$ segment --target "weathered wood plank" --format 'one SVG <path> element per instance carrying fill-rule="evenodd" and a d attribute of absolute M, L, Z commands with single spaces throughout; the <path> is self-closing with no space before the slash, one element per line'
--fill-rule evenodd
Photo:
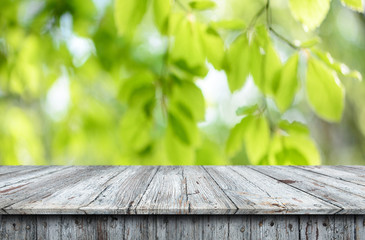
<path fill-rule="evenodd" d="M 46 239 L 46 240 L 69 239 L 111 239 L 115 240 L 124 239 L 124 233 L 125 235 L 124 227 L 125 225 L 123 216 L 118 216 L 94 215 L 90 216 L 80 215 L 37 215 L 37 236 L 33 239 L 41 240 Z"/>
<path fill-rule="evenodd" d="M 4 174 L 0 174 L 0 189 L 4 189 L 2 191 L 4 191 L 5 187 L 19 183 L 23 181 L 27 181 L 28 182 L 33 179 L 42 176 L 54 173 L 55 172 L 70 167 L 68 166 L 1 166 L 0 169 L 3 173 Z M 6 212 L 2 209 L 1 208 L 1 203 L 0 206 L 0 214 L 6 214 Z"/>
<path fill-rule="evenodd" d="M 218 239 L 227 240 L 229 236 L 228 216 L 223 216 L 207 215 L 209 216 L 204 216 L 202 220 L 203 230 L 204 228 L 203 235 L 203 239 Z"/>
<path fill-rule="evenodd" d="M 156 215 L 156 225 L 157 230 L 156 235 L 158 239 L 174 239 L 176 236 L 177 223 L 177 219 L 170 216 L 164 215 Z M 184 216 L 186 215 L 178 215 L 182 217 L 179 219 L 184 219 Z"/>
<path fill-rule="evenodd" d="M 238 216 L 230 216 L 228 220 L 228 224 L 229 238 L 232 239 L 250 239 L 251 237 L 251 220 L 252 216 L 246 215 L 240 215 Z"/>
<path fill-rule="evenodd" d="M 205 167 L 217 183 L 235 204 L 238 208 L 237 214 L 331 214 L 341 210 L 337 207 L 289 186 L 281 182 L 276 181 L 265 175 L 247 167 L 239 166 L 230 167 L 220 166 L 208 166 Z"/>
<path fill-rule="evenodd" d="M 62 225 L 61 232 L 61 239 L 78 239 L 82 240 L 83 239 L 94 240 L 98 239 L 98 234 L 97 230 L 96 225 L 97 218 L 95 216 L 79 215 L 74 215 L 71 217 L 66 216 L 68 215 L 63 215 L 61 221 Z"/>
<path fill-rule="evenodd" d="M 295 166 L 295 167 L 303 169 L 317 173 L 322 174 L 326 176 L 342 180 L 365 186 L 365 170 L 360 173 L 351 171 L 352 170 L 348 168 L 344 168 L 340 166 Z"/>
<path fill-rule="evenodd" d="M 299 235 L 298 216 L 286 216 L 284 217 L 271 215 L 267 216 L 251 216 L 251 225 L 249 230 L 250 232 L 250 239 L 291 239 L 293 240 L 300 239 Z"/>
<path fill-rule="evenodd" d="M 364 177 L 365 173 L 365 169 L 364 166 L 354 166 L 344 165 L 346 166 L 342 165 L 338 165 L 334 166 L 331 166 L 334 168 L 342 171 L 354 173 L 362 177 Z"/>
<path fill-rule="evenodd" d="M 355 239 L 355 217 L 352 215 L 336 215 L 334 216 L 335 222 L 335 226 L 334 239 L 345 239 L 343 240 L 351 239 Z"/>
<path fill-rule="evenodd" d="M 203 224 L 201 215 L 197 215 L 193 218 L 187 215 L 154 215 L 156 223 L 157 221 L 156 228 L 156 239 L 203 239 Z"/>
<path fill-rule="evenodd" d="M 147 226 L 148 231 L 147 232 L 147 239 L 158 239 L 157 236 L 157 220 L 156 222 L 157 216 L 155 215 L 148 215 Z"/>
<path fill-rule="evenodd" d="M 156 216 L 157 226 L 157 239 L 225 239 L 236 239 L 230 236 L 230 234 L 235 235 L 237 231 L 241 233 L 240 228 L 238 229 L 232 228 L 232 233 L 228 232 L 231 231 L 229 227 L 231 222 L 235 224 L 236 219 L 231 219 L 231 216 L 225 215 L 194 215 L 194 217 L 186 215 L 173 215 L 163 216 L 160 215 Z M 244 224 L 250 224 L 250 217 L 246 217 L 245 220 L 249 220 Z M 235 225 L 241 225 L 241 221 L 237 217 L 238 223 Z"/>
<path fill-rule="evenodd" d="M 187 195 L 187 199 L 189 203 L 189 213 L 198 214 L 232 214 L 236 212 L 237 208 L 231 200 L 227 196 L 206 171 L 203 167 L 199 166 L 183 166 L 183 172 L 185 179 L 186 183 Z"/>
<path fill-rule="evenodd" d="M 125 228 L 125 219 L 123 216 L 115 215 L 111 215 L 113 216 L 109 216 L 108 215 L 106 223 L 105 220 L 104 222 L 105 216 L 103 216 L 103 221 L 102 225 L 98 220 L 97 228 L 98 236 L 99 240 L 101 235 L 103 237 L 100 239 L 120 239 L 124 236 Z"/>
<path fill-rule="evenodd" d="M 135 207 L 137 206 L 155 174 L 159 167 L 149 166 L 130 166 L 123 172 L 110 180 L 107 187 L 89 204 L 80 208 L 82 210 L 90 214 L 135 214 Z"/>
<path fill-rule="evenodd" d="M 70 166 L 39 166 L 41 167 L 27 168 L 26 169 L 19 171 L 11 172 L 10 174 L 6 174 L 0 175 L 0 188 L 2 188 L 23 181 L 29 181 L 35 178 L 46 175 L 51 174 L 66 168 L 70 168 Z"/>
<path fill-rule="evenodd" d="M 25 199 L 11 206 L 12 209 L 22 209 L 22 213 L 33 214 L 31 213 L 42 214 L 73 214 L 83 212 L 80 208 L 89 204 L 104 190 L 109 186 L 109 181 L 117 175 L 122 174 L 126 167 L 124 166 L 114 167 L 100 168 L 100 170 L 91 175 L 85 175 L 83 179 L 77 183 L 69 185 L 66 187 L 54 192 L 47 196 L 39 199 Z"/>
<path fill-rule="evenodd" d="M 0 175 L 0 214 L 331 214 L 335 213 L 348 214 L 365 214 L 365 170 L 359 166 L 326 166 L 322 167 L 314 166 L 209 166 L 130 166 L 46 166 L 34 167 L 30 166 L 8 174 Z"/>
<path fill-rule="evenodd" d="M 300 220 L 300 233 L 301 239 L 306 239 L 310 240 L 319 239 L 319 236 L 321 236 L 321 239 L 334 239 L 334 226 L 334 217 L 324 216 L 317 216 L 313 215 L 307 216 L 299 216 Z"/>
<path fill-rule="evenodd" d="M 97 174 L 104 169 L 110 169 L 110 166 L 80 166 L 78 167 L 66 168 L 49 175 L 43 175 L 38 178 L 35 178 L 28 181 L 23 181 L 6 187 L 0 188 L 0 208 L 8 214 L 18 214 L 31 213 L 35 214 L 38 212 L 27 208 L 12 207 L 18 203 L 23 207 L 22 201 L 29 202 L 41 200 L 55 193 L 55 192 L 68 187 L 81 181 L 84 179 Z"/>
<path fill-rule="evenodd" d="M 61 216 L 49 215 L 45 215 L 47 216 L 36 216 L 37 218 L 37 239 L 40 240 L 54 240 L 61 239 L 62 233 L 62 227 Z"/>
<path fill-rule="evenodd" d="M 365 215 L 355 215 L 355 238 L 356 240 L 360 240 L 364 238 L 365 236 Z"/>
<path fill-rule="evenodd" d="M 294 239 L 292 240 L 299 239 L 303 239 L 299 237 L 299 225 L 298 216 L 286 216 L 288 217 L 275 216 L 276 226 L 276 233 L 277 239 Z"/>
<path fill-rule="evenodd" d="M 36 217 L 34 216 L 22 216 L 13 215 L 4 217 L 2 217 L 1 221 L 0 232 L 0 239 L 14 240 L 25 239 L 37 239 L 37 230 Z"/>
<path fill-rule="evenodd" d="M 316 216 L 299 216 L 300 220 L 300 236 L 304 239 L 355 239 L 355 235 L 361 232 L 356 233 L 355 220 L 355 215 L 343 215 L 321 216 Z"/>
<path fill-rule="evenodd" d="M 204 222 L 203 216 L 199 215 L 201 217 L 195 218 L 190 218 L 187 216 L 185 216 L 181 218 L 177 218 L 176 223 L 177 226 L 183 226 L 180 228 L 181 229 L 176 231 L 176 234 L 179 239 L 204 239 L 204 237 L 203 233 L 205 232 L 204 226 Z M 159 235 L 156 236 L 159 237 Z"/>
<path fill-rule="evenodd" d="M 42 167 L 43 166 L 36 166 L 26 165 L 22 166 L 8 165 L 0 165 L 0 176 L 7 174 L 10 174 L 14 172 L 23 171 L 30 169 L 34 169 Z"/>
<path fill-rule="evenodd" d="M 141 216 L 137 218 L 135 216 L 127 220 L 129 221 L 125 221 L 125 229 L 124 236 L 123 238 L 127 240 L 140 239 L 155 239 L 156 235 L 149 235 L 150 231 L 149 226 L 150 228 L 153 223 L 153 221 L 150 226 L 149 223 L 149 216 L 145 215 L 147 216 Z"/>
<path fill-rule="evenodd" d="M 186 180 L 183 174 L 183 168 L 178 166 L 167 166 L 165 167 L 161 167 L 153 179 L 142 198 L 135 208 L 136 214 L 184 214 L 189 212 L 189 205 L 187 199 L 186 184 Z"/>
<path fill-rule="evenodd" d="M 360 171 L 365 171 L 365 165 L 336 165 L 339 167 L 345 167 L 347 168 L 356 169 Z"/>
<path fill-rule="evenodd" d="M 266 239 L 275 238 L 276 234 L 276 228 L 274 220 L 274 216 L 258 216 L 255 218 L 251 218 L 251 220 L 250 235 L 251 239 Z"/>
<path fill-rule="evenodd" d="M 360 176 L 363 176 L 365 171 L 365 166 L 361 166 L 357 165 L 358 166 L 346 165 L 339 165 L 335 166 L 337 169 L 347 172 L 349 172 L 357 174 Z"/>
<path fill-rule="evenodd" d="M 252 166 L 252 168 L 269 176 L 281 182 L 285 183 L 296 188 L 320 198 L 325 201 L 337 206 L 342 209 L 337 214 L 365 214 L 365 187 L 359 185 L 318 174 L 297 168 L 291 167 L 289 172 L 288 167 L 280 166 Z"/>
<path fill-rule="evenodd" d="M 1 187 L 0 190 L 0 209 L 1 209 L 7 206 L 15 203 L 28 197 L 30 196 L 26 194 L 28 190 L 28 186 L 33 185 L 40 180 L 42 181 L 45 180 L 45 182 L 49 181 L 58 176 L 60 177 L 64 175 L 61 174 L 57 175 L 56 173 L 56 175 L 48 176 L 43 176 L 39 178 L 24 182 L 15 182 L 13 185 L 9 186 L 5 185 L 5 187 Z M 70 172 L 74 174 L 76 173 L 77 169 L 70 169 L 64 173 Z M 44 181 L 37 185 L 40 186 L 45 186 Z M 33 195 L 35 194 L 35 192 L 29 193 L 28 191 L 28 194 Z M 4 215 L 7 212 L 3 212 Z M 42 190 L 42 188 L 39 189 Z M 67 173 L 66 176 L 67 178 Z M 31 187 L 30 190 L 32 189 Z M 22 191 L 19 190 L 24 190 Z"/>
<path fill-rule="evenodd" d="M 241 216 L 235 215 L 148 215 L 141 216 L 131 215 L 112 216 L 94 215 L 65 215 L 61 216 L 53 215 L 39 215 L 35 216 L 25 215 L 3 215 L 0 226 L 0 239 L 120 239 L 186 239 L 190 240 L 197 239 L 280 239 L 284 240 L 307 239 L 364 239 L 364 215 L 298 215 L 245 215 Z"/>

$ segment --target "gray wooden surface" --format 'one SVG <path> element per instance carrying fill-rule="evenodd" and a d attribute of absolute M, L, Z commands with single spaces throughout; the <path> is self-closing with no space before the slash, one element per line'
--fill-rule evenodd
<path fill-rule="evenodd" d="M 296 215 L 329 215 L 336 214 L 353 215 L 365 213 L 365 167 L 361 166 L 218 166 L 0 166 L 0 215 L 33 214 L 75 214 L 79 215 L 88 214 L 125 214 L 134 215 L 167 214 L 171 215 L 178 214 L 235 215 L 281 215 L 285 214 Z M 166 228 L 172 227 L 158 222 L 159 227 Z M 311 229 L 318 230 L 312 221 Z M 219 231 L 225 232 L 230 231 L 224 228 Z M 239 223 L 233 222 L 234 227 Z M 108 220 L 105 224 L 112 224 Z M 129 221 L 127 225 L 135 223 Z M 58 223 L 53 223 L 56 228 Z M 307 216 L 309 222 L 311 218 Z"/>
<path fill-rule="evenodd" d="M 189 240 L 198 239 L 215 239 L 219 240 L 232 239 L 250 239 L 254 240 L 263 239 L 271 240 L 275 239 L 284 240 L 315 239 L 352 239 L 360 240 L 365 239 L 365 220 L 364 215 L 4 215 L 0 216 L 0 239 L 9 239 L 13 240 L 26 239 L 43 240 L 64 239 L 87 240 L 96 239 L 174 239 L 185 239 Z"/>

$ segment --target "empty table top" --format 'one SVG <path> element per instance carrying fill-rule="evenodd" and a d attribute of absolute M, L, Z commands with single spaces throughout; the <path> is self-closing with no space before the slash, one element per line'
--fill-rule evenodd
<path fill-rule="evenodd" d="M 0 214 L 138 214 L 221 214 L 225 215 L 242 214 L 252 215 L 257 214 L 365 214 L 365 166 L 0 166 Z"/>

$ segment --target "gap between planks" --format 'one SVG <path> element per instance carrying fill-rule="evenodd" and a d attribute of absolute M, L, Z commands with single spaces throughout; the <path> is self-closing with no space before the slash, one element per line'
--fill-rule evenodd
<path fill-rule="evenodd" d="M 266 166 L 265 170 L 262 166 L 251 166 L 251 168 L 268 176 L 278 181 L 280 181 L 293 187 L 301 191 L 311 195 L 329 203 L 341 209 L 334 214 L 364 214 L 365 199 L 358 188 L 361 187 L 364 191 L 365 187 L 352 182 L 346 181 L 315 172 L 310 171 L 297 167 L 292 167 L 294 172 L 287 173 L 283 173 L 284 171 L 283 166 Z M 333 179 L 333 181 L 339 181 L 335 186 L 333 183 L 325 181 L 321 178 L 329 179 Z M 297 177 L 290 177 L 290 175 L 295 173 Z M 349 188 L 352 188 L 357 194 L 350 191 Z M 268 168 L 271 168 L 272 172 L 268 173 Z M 311 191 L 317 191 L 316 194 L 309 192 Z M 304 176 L 299 174 L 305 174 L 305 172 L 309 173 Z M 297 182 L 302 182 L 302 184 L 297 184 Z M 341 201 L 337 201 L 340 197 Z M 301 181 L 306 178 L 306 181 Z M 325 188 L 319 188 L 324 186 Z"/>

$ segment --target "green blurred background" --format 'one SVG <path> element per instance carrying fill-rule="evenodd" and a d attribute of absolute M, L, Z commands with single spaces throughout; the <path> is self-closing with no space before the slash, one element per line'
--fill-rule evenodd
<path fill-rule="evenodd" d="M 238 107 L 260 101 L 260 94 L 252 81 L 248 81 L 242 90 L 231 94 L 228 87 L 225 73 L 210 66 L 208 76 L 195 82 L 204 94 L 206 107 L 205 120 L 199 123 L 202 139 L 201 143 L 194 151 L 194 161 L 184 162 L 184 156 L 175 156 L 180 160 L 174 161 L 166 157 L 165 148 L 157 138 L 166 130 L 164 116 L 156 110 L 155 143 L 153 148 L 142 154 L 133 154 L 121 140 L 121 122 L 127 107 L 120 95 L 123 79 L 128 77 L 129 70 L 147 67 L 152 69 L 161 67 L 167 42 L 153 24 L 152 15 L 149 10 L 138 28 L 132 42 L 118 35 L 114 21 L 114 2 L 109 0 L 23 0 L 1 0 L 0 7 L 0 165 L 35 164 L 218 164 L 251 164 L 243 153 L 232 159 L 225 157 L 224 148 L 229 131 L 240 119 L 235 113 Z M 322 164 L 365 164 L 365 82 L 345 81 L 346 93 L 346 107 L 341 123 L 328 123 L 317 118 L 303 100 L 305 94 L 299 93 L 292 108 L 284 114 L 284 118 L 307 123 L 321 155 Z M 290 14 L 287 0 L 271 0 L 273 24 L 277 31 L 291 40 L 305 40 L 317 35 L 321 38 L 320 48 L 331 53 L 333 57 L 365 75 L 365 16 L 342 6 L 339 1 L 332 1 L 330 11 L 320 28 L 311 33 L 305 32 L 302 27 Z M 217 9 L 200 12 L 198 16 L 201 21 L 212 19 L 239 18 L 248 23 L 260 8 L 265 5 L 265 1 L 239 0 L 217 0 Z M 279 53 L 284 55 L 292 50 L 282 41 L 274 41 Z"/>

